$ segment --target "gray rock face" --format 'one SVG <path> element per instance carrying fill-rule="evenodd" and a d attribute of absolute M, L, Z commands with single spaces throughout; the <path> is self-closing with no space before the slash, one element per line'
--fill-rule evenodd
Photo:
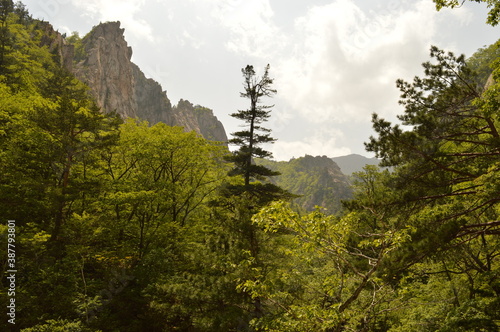
<path fill-rule="evenodd" d="M 173 109 L 174 114 L 178 122 L 182 123 L 184 127 L 189 130 L 194 130 L 201 134 L 204 138 L 215 141 L 223 142 L 227 142 L 228 139 L 224 128 L 222 124 L 213 114 L 212 110 L 199 105 L 192 105 L 189 101 L 181 99 Z"/>
<path fill-rule="evenodd" d="M 100 107 L 106 112 L 117 111 L 122 117 L 138 117 L 138 106 L 136 96 L 136 82 L 131 61 L 132 51 L 125 41 L 123 34 L 124 30 L 120 29 L 118 21 L 111 23 L 105 23 L 95 27 L 82 41 L 85 57 L 74 66 L 74 74 L 91 88 L 91 92 Z"/>
<path fill-rule="evenodd" d="M 187 131 L 195 131 L 207 139 L 224 142 L 228 141 L 223 125 L 213 114 L 212 110 L 199 106 L 194 106 L 189 102 L 181 99 L 178 106 L 173 107 L 166 93 L 158 82 L 146 77 L 137 65 L 131 62 L 132 50 L 128 45 L 124 37 L 124 29 L 120 28 L 120 22 L 108 22 L 97 25 L 82 39 L 79 51 L 75 51 L 74 46 L 68 44 L 60 34 L 54 31 L 50 25 L 47 26 L 47 39 L 43 42 L 52 49 L 60 50 L 61 64 L 73 72 L 77 78 L 81 80 L 90 87 L 90 92 L 104 112 L 110 112 L 115 111 L 124 118 L 130 117 L 148 121 L 151 125 L 162 122 L 172 126 L 182 126 Z"/>

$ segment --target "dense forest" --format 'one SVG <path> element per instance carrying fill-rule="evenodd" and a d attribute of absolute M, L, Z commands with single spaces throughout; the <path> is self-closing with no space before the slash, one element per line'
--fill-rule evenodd
<path fill-rule="evenodd" d="M 238 148 L 231 153 L 225 144 L 204 139 L 201 135 L 161 123 L 155 125 L 102 112 L 84 85 L 62 66 L 58 50 L 46 46 L 43 23 L 32 18 L 22 4 L 1 0 L 0 17 L 0 201 L 3 274 L 0 300 L 4 311 L 0 329 L 25 332 L 85 331 L 499 331 L 500 323 L 500 42 L 480 50 L 468 59 L 432 46 L 429 61 L 423 64 L 425 76 L 397 82 L 404 111 L 396 125 L 373 114 L 374 135 L 365 147 L 376 154 L 384 168 L 370 166 L 353 175 L 346 201 L 331 203 L 335 213 L 327 213 L 320 207 L 309 211 L 296 203 L 308 195 L 307 184 L 314 180 L 307 172 L 296 178 L 289 169 L 280 169 L 287 186 L 281 187 L 271 162 L 254 163 L 272 155 L 262 147 L 274 140 L 264 124 L 273 111 L 265 102 L 276 93 L 268 65 L 261 76 L 251 65 L 242 69 L 244 97 L 250 108 L 231 114 L 246 126 L 229 141 Z M 334 183 L 321 187 L 326 201 L 337 199 L 327 192 Z M 492 10 L 488 22 L 496 25 L 498 13 Z M 302 167 L 308 159 L 298 158 L 295 167 Z M 454 1 L 435 1 L 440 6 L 453 5 Z"/>

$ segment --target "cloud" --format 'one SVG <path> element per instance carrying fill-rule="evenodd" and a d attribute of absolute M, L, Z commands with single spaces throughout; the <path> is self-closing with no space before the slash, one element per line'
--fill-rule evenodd
<path fill-rule="evenodd" d="M 151 42 L 154 41 L 153 29 L 145 20 L 137 17 L 145 3 L 145 0 L 89 0 L 83 1 L 73 0 L 71 4 L 83 11 L 83 14 L 89 16 L 92 20 L 97 21 L 99 20 L 103 22 L 108 21 L 120 21 L 127 32 L 132 34 L 138 38 L 145 39 Z"/>
<path fill-rule="evenodd" d="M 279 140 L 268 148 L 273 154 L 274 159 L 279 160 L 288 160 L 294 157 L 298 157 L 306 155 L 321 156 L 325 155 L 329 157 L 341 156 L 350 154 L 352 152 L 350 148 L 343 146 L 339 148 L 337 140 L 343 137 L 343 133 L 340 131 L 331 129 L 329 130 L 321 130 L 312 135 L 300 140 L 291 141 Z"/>
<path fill-rule="evenodd" d="M 351 0 L 337 0 L 327 5 L 314 7 L 304 16 L 297 19 L 295 28 L 300 38 L 289 58 L 284 61 L 278 61 L 279 65 L 277 69 L 279 76 L 281 98 L 287 101 L 290 106 L 295 108 L 313 123 L 356 121 L 366 121 L 372 112 L 386 112 L 397 109 L 397 93 L 394 83 L 397 78 L 408 76 L 417 72 L 421 63 L 427 56 L 428 48 L 435 34 L 434 11 L 432 4 L 427 1 L 420 1 L 410 6 L 394 5 L 371 12 L 365 12 Z"/>
<path fill-rule="evenodd" d="M 182 46 L 186 44 L 189 44 L 193 49 L 198 50 L 203 46 L 207 43 L 206 42 L 199 38 L 198 38 L 190 32 L 188 30 L 184 29 L 182 33 L 182 37 L 180 41 Z"/>
<path fill-rule="evenodd" d="M 212 6 L 211 15 L 229 32 L 229 37 L 226 43 L 226 48 L 235 53 L 243 54 L 267 59 L 276 54 L 286 43 L 286 39 L 285 35 L 274 23 L 273 18 L 274 14 L 269 0 L 239 1 L 235 0 L 221 1 L 207 0 Z"/>
<path fill-rule="evenodd" d="M 304 132 L 294 131 L 295 139 L 290 137 L 282 142 L 278 141 L 273 149 L 277 158 L 285 157 L 287 148 L 294 152 L 300 150 L 309 153 L 337 154 L 348 149 L 335 147 L 340 141 L 334 137 L 342 134 L 346 124 L 357 123 L 363 124 L 362 128 L 370 127 L 371 113 L 376 112 L 384 116 L 393 117 L 401 111 L 397 102 L 399 94 L 395 86 L 396 78 L 410 78 L 421 70 L 420 64 L 428 58 L 428 49 L 436 33 L 436 13 L 432 2 L 421 0 L 416 2 L 408 0 L 384 3 L 372 10 L 363 9 L 354 0 L 335 0 L 327 4 L 312 6 L 297 15 L 291 27 L 278 26 L 272 4 L 269 0 L 244 1 L 240 0 L 199 0 L 213 19 L 226 33 L 225 48 L 242 57 L 253 57 L 258 62 L 270 63 L 278 94 L 274 100 L 281 110 L 303 120 L 304 127 L 316 127 L 328 133 L 323 135 L 320 140 L 317 136 L 309 137 Z M 287 118 L 274 121 L 280 134 L 287 136 L 283 131 L 296 129 L 286 128 Z M 350 135 L 362 134 L 366 136 L 366 132 L 361 133 L 351 132 Z"/>

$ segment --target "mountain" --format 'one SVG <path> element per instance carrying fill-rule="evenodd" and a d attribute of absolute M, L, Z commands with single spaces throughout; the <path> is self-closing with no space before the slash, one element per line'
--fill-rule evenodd
<path fill-rule="evenodd" d="M 294 201 L 302 208 L 308 211 L 314 210 L 315 206 L 320 206 L 326 209 L 325 213 L 333 214 L 341 210 L 341 201 L 352 198 L 352 189 L 348 179 L 341 171 L 339 167 L 332 159 L 325 156 L 315 156 L 306 155 L 306 156 L 286 161 L 257 160 L 256 162 L 273 170 L 278 171 L 282 174 L 272 178 L 273 182 L 294 194 L 302 195 Z"/>
<path fill-rule="evenodd" d="M 172 126 L 182 126 L 187 131 L 195 131 L 208 139 L 227 142 L 226 132 L 222 124 L 214 115 L 211 109 L 200 106 L 194 106 L 190 102 L 180 99 L 178 106 L 173 106 L 167 95 L 159 83 L 145 76 L 138 66 L 131 62 L 132 50 L 128 45 L 124 37 L 124 29 L 120 28 L 120 22 L 108 22 L 97 25 L 83 38 L 72 36 L 65 39 L 57 36 L 58 32 L 46 33 L 52 37 L 48 43 L 58 47 L 63 64 L 74 73 L 76 77 L 85 83 L 90 87 L 90 92 L 104 112 L 116 111 L 124 118 L 130 117 L 148 121 L 151 124 L 162 122 Z"/>
<path fill-rule="evenodd" d="M 356 154 L 353 154 L 345 156 L 331 158 L 340 168 L 342 172 L 346 175 L 350 175 L 355 172 L 363 171 L 363 167 L 367 165 L 378 165 L 380 161 L 376 158 L 369 158 Z"/>

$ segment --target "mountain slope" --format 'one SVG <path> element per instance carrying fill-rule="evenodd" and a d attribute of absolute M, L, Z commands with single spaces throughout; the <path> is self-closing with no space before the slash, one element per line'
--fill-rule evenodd
<path fill-rule="evenodd" d="M 262 164 L 273 170 L 279 171 L 282 174 L 273 178 L 273 182 L 294 194 L 302 195 L 294 201 L 302 208 L 309 211 L 313 210 L 316 206 L 320 206 L 326 209 L 326 213 L 333 214 L 341 210 L 341 201 L 352 198 L 352 190 L 348 179 L 341 171 L 337 164 L 331 159 L 325 156 L 314 156 L 306 155 L 306 156 L 294 159 L 287 162 L 283 161 L 258 160 L 257 163 Z"/>
<path fill-rule="evenodd" d="M 123 118 L 132 117 L 147 121 L 151 124 L 162 122 L 172 126 L 182 126 L 187 131 L 194 131 L 209 139 L 226 142 L 227 137 L 223 126 L 208 108 L 199 107 L 196 111 L 182 100 L 179 103 L 178 107 L 172 107 L 171 103 L 161 85 L 152 79 L 145 76 L 138 66 L 131 62 L 132 50 L 124 39 L 124 29 L 120 28 L 120 22 L 107 22 L 94 27 L 84 38 L 67 38 L 74 43 L 75 50 L 62 57 L 65 63 L 73 62 L 72 70 L 76 76 L 90 87 L 90 91 L 104 112 L 117 111 Z M 73 56 L 72 62 L 68 60 L 67 56 Z"/>

